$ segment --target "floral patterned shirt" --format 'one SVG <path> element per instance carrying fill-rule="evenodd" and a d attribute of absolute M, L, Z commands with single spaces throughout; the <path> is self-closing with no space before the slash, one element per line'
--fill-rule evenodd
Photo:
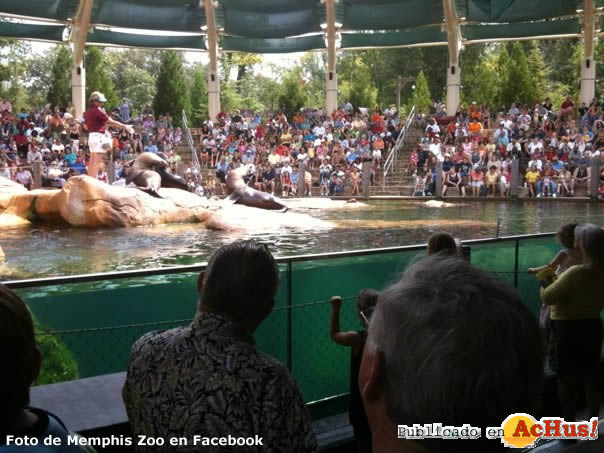
<path fill-rule="evenodd" d="M 220 315 L 206 312 L 197 315 L 190 326 L 146 334 L 136 342 L 132 349 L 123 396 L 133 433 L 137 436 L 163 437 L 166 445 L 162 451 L 199 451 L 220 452 L 224 451 L 269 452 L 314 452 L 318 449 L 309 414 L 294 380 L 282 363 L 256 350 L 253 338 L 237 329 L 236 325 Z M 203 447 L 194 441 L 195 435 L 205 437 L 262 437 L 262 446 L 230 447 Z M 169 438 L 187 438 L 187 446 L 169 447 Z M 157 447 L 137 446 L 138 451 L 159 451 Z"/>

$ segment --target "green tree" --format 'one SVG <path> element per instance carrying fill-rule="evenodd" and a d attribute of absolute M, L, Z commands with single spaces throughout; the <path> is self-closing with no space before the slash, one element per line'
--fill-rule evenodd
<path fill-rule="evenodd" d="M 288 120 L 292 119 L 296 112 L 306 105 L 306 96 L 302 88 L 303 80 L 299 68 L 295 68 L 285 75 L 282 85 L 282 90 L 278 100 L 279 107 L 287 116 Z"/>
<path fill-rule="evenodd" d="M 64 45 L 59 46 L 54 59 L 51 72 L 51 80 L 47 98 L 48 102 L 55 106 L 66 106 L 70 102 L 72 97 L 71 84 L 71 78 L 72 58 L 71 53 L 68 47 Z"/>
<path fill-rule="evenodd" d="M 207 118 L 208 112 L 208 103 L 207 86 L 205 78 L 206 76 L 202 66 L 198 64 L 195 69 L 191 86 L 190 95 L 192 108 L 191 109 L 191 124 L 196 125 L 201 124 L 204 119 Z"/>
<path fill-rule="evenodd" d="M 342 96 L 350 102 L 355 107 L 364 107 L 373 109 L 376 104 L 378 91 L 373 83 L 371 71 L 365 63 L 360 55 L 353 54 L 341 64 L 342 71 L 340 75 L 341 86 L 340 89 Z"/>
<path fill-rule="evenodd" d="M 429 89 L 427 81 L 424 75 L 423 71 L 420 71 L 416 79 L 415 84 L 415 88 L 412 96 L 410 101 L 411 105 L 415 106 L 418 113 L 428 113 L 430 105 L 432 104 L 432 100 Z"/>
<path fill-rule="evenodd" d="M 503 65 L 500 98 L 502 105 L 508 107 L 513 103 L 517 102 L 529 104 L 537 100 L 536 93 L 536 87 L 529 71 L 529 67 L 523 46 L 518 41 L 508 46 L 509 58 L 505 62 L 505 56 L 500 64 Z"/>
<path fill-rule="evenodd" d="M 539 100 L 544 99 L 551 90 L 551 84 L 549 78 L 550 71 L 546 63 L 541 49 L 536 41 L 529 41 L 529 52 L 527 58 L 528 67 L 532 84 L 535 90 L 533 94 L 533 100 Z"/>
<path fill-rule="evenodd" d="M 97 47 L 91 47 L 87 49 L 85 57 L 86 77 L 86 98 L 88 98 L 92 92 L 99 91 L 103 93 L 107 100 L 106 107 L 109 109 L 119 106 L 120 100 L 118 97 L 104 58 L 103 50 Z"/>
<path fill-rule="evenodd" d="M 156 114 L 160 115 L 170 114 L 173 120 L 176 125 L 181 125 L 181 121 L 182 111 L 190 107 L 190 102 L 188 98 L 189 91 L 184 78 L 184 72 L 181 54 L 175 51 L 165 51 L 162 55 L 159 73 L 156 83 L 157 89 L 153 104 L 153 108 Z"/>

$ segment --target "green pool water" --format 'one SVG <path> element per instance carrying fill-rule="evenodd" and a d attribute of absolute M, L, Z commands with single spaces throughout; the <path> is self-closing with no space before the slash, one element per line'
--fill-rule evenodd
<path fill-rule="evenodd" d="M 188 273 L 81 284 L 54 286 L 19 291 L 44 330 L 38 331 L 38 341 L 57 341 L 62 348 L 47 347 L 44 367 L 54 382 L 124 371 L 132 344 L 146 332 L 186 325 L 194 315 L 197 303 L 196 274 Z M 281 285 L 274 310 L 255 335 L 259 349 L 277 358 L 290 367 L 308 403 L 348 393 L 348 350 L 333 343 L 328 334 L 331 295 L 345 297 L 342 313 L 342 329 L 359 329 L 355 311 L 355 297 L 359 290 L 367 287 L 380 289 L 395 281 L 410 261 L 426 253 L 421 249 L 353 257 L 303 261 L 281 266 Z M 247 236 L 274 241 L 275 254 L 283 256 L 423 243 L 430 232 L 444 228 L 462 239 L 494 237 L 499 219 L 500 235 L 555 231 L 564 222 L 574 220 L 602 224 L 601 207 L 595 204 L 507 203 L 470 204 L 446 209 L 430 209 L 417 203 L 381 202 L 361 211 L 315 211 L 313 215 L 336 222 L 337 228 L 328 232 L 310 233 L 300 230 Z M 242 236 L 203 230 L 196 226 L 184 226 L 102 231 L 35 229 L 3 232 L 2 245 L 8 258 L 7 264 L 23 268 L 23 276 L 61 275 L 203 262 L 216 247 Z M 537 281 L 525 269 L 547 262 L 559 248 L 553 237 L 518 241 L 518 274 L 514 274 L 516 241 L 503 241 L 472 246 L 471 260 L 474 264 L 494 272 L 517 287 L 528 307 L 537 316 L 539 308 Z"/>
<path fill-rule="evenodd" d="M 437 230 L 446 230 L 463 239 L 496 237 L 498 221 L 500 236 L 556 231 L 562 223 L 572 220 L 604 224 L 604 209 L 601 204 L 558 202 L 514 202 L 469 203 L 447 208 L 428 208 L 421 202 L 382 201 L 371 202 L 369 208 L 344 210 L 306 210 L 307 214 L 336 223 L 336 228 L 326 231 L 307 231 L 302 224 L 296 229 L 257 233 L 230 233 L 207 230 L 199 225 L 178 225 L 108 230 L 61 229 L 41 227 L 6 229 L 0 230 L 0 245 L 4 249 L 6 260 L 4 267 L 0 267 L 0 279 L 15 279 L 167 267 L 205 262 L 214 250 L 224 244 L 237 239 L 252 238 L 275 243 L 272 249 L 276 256 L 286 256 L 395 246 L 424 243 L 429 234 Z"/>

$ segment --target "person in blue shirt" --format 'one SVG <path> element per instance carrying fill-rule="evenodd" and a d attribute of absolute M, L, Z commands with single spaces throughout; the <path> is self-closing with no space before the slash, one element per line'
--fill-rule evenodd
<path fill-rule="evenodd" d="M 4 285 L 0 285 L 0 355 L 3 367 L 0 376 L 0 444 L 0 453 L 8 453 L 24 451 L 31 453 L 52 451 L 56 453 L 82 453 L 82 449 L 74 445 L 68 445 L 68 430 L 58 417 L 42 409 L 30 407 L 30 387 L 40 374 L 42 359 L 41 353 L 36 344 L 33 320 L 27 307 L 19 297 Z M 16 437 L 22 439 L 26 437 L 37 440 L 37 446 L 24 447 L 11 444 Z M 44 439 L 51 437 L 59 440 L 60 445 L 53 444 L 52 448 L 44 445 Z"/>
<path fill-rule="evenodd" d="M 70 167 L 75 170 L 79 173 L 82 174 L 86 173 L 86 166 L 81 156 L 78 156 L 76 160 Z"/>
<path fill-rule="evenodd" d="M 68 148 L 68 151 L 70 152 L 66 152 L 63 157 L 64 161 L 66 162 L 68 166 L 72 166 L 75 161 L 76 161 L 77 157 L 77 156 L 71 148 Z"/>
<path fill-rule="evenodd" d="M 154 144 L 152 140 L 148 140 L 147 144 L 144 148 L 144 152 L 150 152 L 156 154 L 158 153 L 158 149 L 156 145 Z"/>

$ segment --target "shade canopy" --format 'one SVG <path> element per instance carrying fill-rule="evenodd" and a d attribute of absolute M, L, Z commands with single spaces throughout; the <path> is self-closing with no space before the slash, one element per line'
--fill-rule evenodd
<path fill-rule="evenodd" d="M 220 33 L 219 46 L 224 51 L 242 51 L 258 53 L 283 53 L 325 49 L 324 29 L 325 5 L 318 0 L 217 0 L 215 14 Z M 95 0 L 91 16 L 91 29 L 86 43 L 92 45 L 190 50 L 195 51 L 206 50 L 205 28 L 206 20 L 203 3 L 198 0 Z M 442 0 L 340 0 L 336 5 L 336 20 L 341 38 L 339 42 L 342 49 L 442 45 L 447 44 Z M 579 36 L 582 28 L 580 20 L 583 0 L 454 0 L 463 40 L 467 43 L 495 40 Z M 79 5 L 79 0 L 0 0 L 0 37 L 58 42 L 64 42 L 69 36 L 72 22 Z M 599 8 L 604 5 L 604 0 L 594 0 L 594 7 Z"/>

